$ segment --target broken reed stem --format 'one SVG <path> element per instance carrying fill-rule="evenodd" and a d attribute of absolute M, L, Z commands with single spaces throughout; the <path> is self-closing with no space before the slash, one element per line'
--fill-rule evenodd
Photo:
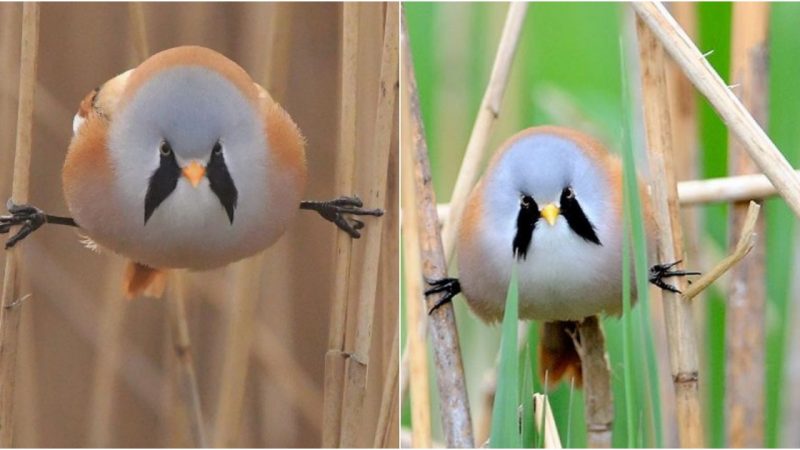
<path fill-rule="evenodd" d="M 409 109 L 406 117 L 412 117 L 407 125 L 411 134 L 410 145 L 402 150 L 410 153 L 414 164 L 404 170 L 413 170 L 420 239 L 420 250 L 423 277 L 427 279 L 440 279 L 447 276 L 447 266 L 439 230 L 427 148 L 421 116 L 418 93 L 405 18 L 403 15 L 401 33 L 403 77 L 408 86 L 403 90 L 407 95 L 400 104 Z M 473 432 L 457 330 L 452 304 L 447 303 L 430 315 L 430 335 L 433 349 L 442 418 L 442 425 L 447 447 L 474 448 Z M 428 300 L 432 306 L 442 295 L 434 295 Z"/>
<path fill-rule="evenodd" d="M 547 395 L 534 393 L 532 397 L 535 423 L 538 434 L 543 435 L 543 448 L 551 448 L 560 449 L 562 446 L 557 427 Z"/>
<path fill-rule="evenodd" d="M 18 204 L 27 203 L 29 196 L 29 183 L 34 104 L 39 36 L 39 3 L 27 2 L 23 5 L 19 95 L 15 152 L 11 199 Z M 5 265 L 0 312 L 0 447 L 11 448 L 14 443 L 14 399 L 16 378 L 17 354 L 20 321 L 22 312 L 20 299 L 19 249 L 23 242 L 14 248 L 6 250 Z"/>
<path fill-rule="evenodd" d="M 575 347 L 580 357 L 584 387 L 585 418 L 587 429 L 587 444 L 589 448 L 611 448 L 612 426 L 614 418 L 613 396 L 611 386 L 611 373 L 606 353 L 605 338 L 597 316 L 591 316 L 578 323 L 577 336 L 572 336 Z"/>
<path fill-rule="evenodd" d="M 686 300 L 691 300 L 715 281 L 742 259 L 752 250 L 755 245 L 757 222 L 760 206 L 754 202 L 750 202 L 746 215 L 743 221 L 739 238 L 732 253 L 725 258 L 710 270 L 705 272 L 700 278 L 696 280 L 683 291 L 682 297 Z"/>
<path fill-rule="evenodd" d="M 766 299 L 765 246 L 756 247 L 748 258 L 732 268 L 726 314 L 726 405 L 727 445 L 735 448 L 764 446 L 764 329 L 766 325 L 765 308 Z M 737 90 L 743 103 L 760 125 L 765 128 L 767 123 L 768 83 L 768 45 L 769 3 L 735 3 L 733 7 L 731 58 L 731 83 L 740 86 Z M 729 173 L 733 174 L 758 172 L 757 168 L 732 132 L 729 141 Z M 737 202 L 730 208 L 730 246 L 736 250 L 734 239 L 742 233 L 748 209 L 748 202 Z M 764 219 L 755 223 L 755 234 L 765 235 Z"/>
<path fill-rule="evenodd" d="M 340 443 L 341 413 L 343 399 L 345 363 L 347 356 L 344 352 L 346 329 L 347 301 L 349 296 L 352 244 L 352 237 L 337 230 L 335 235 L 334 278 L 333 295 L 331 308 L 328 347 L 325 357 L 325 373 L 324 382 L 322 447 L 338 447 Z M 342 49 L 340 82 L 339 143 L 335 166 L 335 192 L 345 195 L 353 192 L 356 143 L 356 109 L 359 14 L 360 4 L 348 2 L 342 4 Z"/>
<path fill-rule="evenodd" d="M 417 227 L 416 202 L 412 166 L 413 162 L 409 151 L 401 151 L 401 185 L 402 195 L 401 200 L 405 213 L 401 217 L 403 232 L 402 236 L 406 309 L 406 320 L 407 340 L 406 349 L 401 366 L 401 399 L 405 398 L 406 386 L 410 386 L 410 403 L 412 423 L 411 436 L 412 448 L 428 448 L 432 446 L 429 387 L 429 374 L 426 341 L 426 329 L 427 313 L 422 309 L 424 305 L 420 255 L 419 231 Z M 410 148 L 411 142 L 410 128 L 404 125 L 401 130 L 401 149 Z M 411 119 L 408 108 L 402 108 L 402 124 L 409 124 Z M 407 83 L 403 83 L 401 90 L 401 98 L 407 98 Z"/>
<path fill-rule="evenodd" d="M 446 261 L 450 261 L 453 253 L 458 225 L 469 194 L 480 174 L 480 168 L 488 152 L 487 143 L 494 123 L 499 115 L 504 95 L 528 6 L 526 2 L 511 2 L 509 7 L 488 84 L 477 115 L 450 200 L 452 207 L 442 233 Z"/>
<path fill-rule="evenodd" d="M 800 175 L 795 173 L 785 158 L 752 116 L 714 70 L 694 44 L 661 4 L 654 2 L 634 2 L 630 4 L 641 19 L 665 48 L 695 86 L 711 103 L 732 133 L 737 136 L 744 148 L 762 171 L 776 187 L 779 193 L 796 215 L 800 217 Z"/>
<path fill-rule="evenodd" d="M 354 447 L 357 443 L 357 439 L 363 426 L 363 404 L 366 393 L 370 350 L 374 342 L 373 335 L 374 312 L 380 263 L 383 229 L 383 224 L 365 228 L 362 239 L 364 250 L 358 294 L 358 313 L 355 334 L 354 350 L 346 360 L 344 396 L 342 411 L 342 425 L 340 444 L 344 447 Z M 398 82 L 397 4 L 388 4 L 385 13 L 383 44 L 381 55 L 380 73 L 373 135 L 372 151 L 368 153 L 365 172 L 371 174 L 369 190 L 366 199 L 368 203 L 385 210 L 389 159 Z"/>
<path fill-rule="evenodd" d="M 186 274 L 180 271 L 175 271 L 172 280 L 172 291 L 167 299 L 168 321 L 178 368 L 178 396 L 182 402 L 182 406 L 189 420 L 193 446 L 206 448 L 207 444 L 197 380 L 193 365 L 191 350 L 191 344 L 185 302 L 186 297 L 185 280 Z"/>
<path fill-rule="evenodd" d="M 133 41 L 133 43 L 136 54 L 137 63 L 143 62 L 150 54 L 149 47 L 147 42 L 146 25 L 142 2 L 132 2 L 128 4 L 128 14 Z"/>
<path fill-rule="evenodd" d="M 240 436 L 240 427 L 244 396 L 253 338 L 257 306 L 260 297 L 261 285 L 260 281 L 264 259 L 264 251 L 256 256 L 240 261 L 232 266 L 234 272 L 231 302 L 226 303 L 227 328 L 224 343 L 225 349 L 222 364 L 221 384 L 216 409 L 213 443 L 214 447 L 235 447 L 241 445 Z"/>
<path fill-rule="evenodd" d="M 657 238 L 658 261 L 671 262 L 684 259 L 677 190 L 672 153 L 673 148 L 669 116 L 664 52 L 655 35 L 638 16 L 636 21 L 640 50 L 645 132 L 651 170 L 652 203 L 654 219 L 658 227 Z M 702 447 L 704 442 L 698 387 L 699 374 L 696 338 L 694 334 L 694 320 L 690 302 L 674 293 L 662 291 L 664 310 L 672 373 L 676 395 L 676 409 L 680 446 L 685 447 Z M 678 289 L 686 291 L 686 281 L 680 277 L 675 280 Z"/>
<path fill-rule="evenodd" d="M 384 382 L 375 436 L 373 443 L 373 448 L 385 448 L 388 444 L 388 439 L 391 434 L 392 428 L 398 426 L 397 422 L 392 423 L 392 418 L 398 411 L 399 407 L 398 400 L 399 354 L 399 329 L 395 329 L 393 343 L 388 366 L 387 367 L 384 376 Z M 393 4 L 389 4 L 387 8 L 393 8 Z"/>

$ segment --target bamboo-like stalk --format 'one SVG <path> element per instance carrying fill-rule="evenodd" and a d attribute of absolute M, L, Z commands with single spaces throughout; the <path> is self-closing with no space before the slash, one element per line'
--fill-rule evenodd
<path fill-rule="evenodd" d="M 748 154 L 776 187 L 779 193 L 796 215 L 800 216 L 800 175 L 794 172 L 786 159 L 747 110 L 705 59 L 701 53 L 660 3 L 650 2 L 635 2 L 631 4 L 639 16 L 648 26 L 699 91 L 706 97 L 719 114 L 731 132 L 737 136 Z"/>
<path fill-rule="evenodd" d="M 358 296 L 358 312 L 354 348 L 346 363 L 346 376 L 342 417 L 341 444 L 344 448 L 354 446 L 361 427 L 363 404 L 366 393 L 367 372 L 369 367 L 369 356 L 373 341 L 372 334 L 376 296 L 383 226 L 377 225 L 365 229 L 363 237 L 364 243 L 363 264 L 360 271 L 360 282 Z M 398 85 L 398 46 L 397 29 L 398 5 L 388 4 L 386 10 L 377 104 L 372 148 L 365 172 L 372 174 L 367 198 L 370 203 L 385 209 L 386 199 L 387 168 L 389 160 L 394 114 Z"/>
<path fill-rule="evenodd" d="M 167 297 L 168 321 L 175 355 L 177 359 L 179 376 L 178 395 L 182 402 L 182 406 L 186 410 L 189 420 L 192 438 L 192 442 L 195 447 L 206 447 L 207 443 L 197 380 L 192 360 L 191 345 L 185 302 L 186 297 L 185 288 L 185 274 L 176 272 L 171 281 L 172 287 L 172 293 Z"/>
<path fill-rule="evenodd" d="M 611 448 L 612 428 L 614 416 L 613 398 L 611 386 L 611 374 L 605 347 L 605 338 L 597 316 L 590 316 L 579 323 L 577 332 L 579 336 L 573 336 L 574 345 L 581 359 L 582 373 L 584 383 L 585 399 L 585 414 L 587 430 L 587 443 L 589 448 Z"/>
<path fill-rule="evenodd" d="M 264 259 L 264 252 L 237 263 L 233 267 L 234 272 L 232 300 L 227 309 L 227 326 L 220 389 L 216 410 L 213 443 L 214 447 L 234 447 L 243 444 L 238 440 L 244 396 L 244 391 L 254 332 L 256 306 L 259 299 L 261 270 Z"/>
<path fill-rule="evenodd" d="M 410 111 L 411 120 L 406 126 L 410 127 L 411 144 L 402 150 L 412 154 L 413 165 L 404 170 L 413 170 L 416 196 L 423 276 L 429 279 L 441 279 L 447 276 L 447 265 L 438 226 L 435 197 L 431 183 L 431 175 L 427 148 L 421 116 L 418 93 L 405 18 L 403 16 L 401 32 L 403 79 L 407 83 L 406 96 L 400 104 Z M 430 315 L 431 328 L 430 333 L 433 346 L 442 417 L 442 424 L 447 447 L 474 447 L 473 433 L 457 331 L 452 304 L 445 304 Z M 429 300 L 433 304 L 440 298 L 436 295 Z"/>
<path fill-rule="evenodd" d="M 525 18 L 528 4 L 524 2 L 511 2 L 509 8 L 488 84 L 477 115 L 451 197 L 451 211 L 442 233 L 445 254 L 448 262 L 452 258 L 457 229 L 468 195 L 479 177 L 481 165 L 487 154 L 487 144 L 493 125 L 500 113 L 503 98 Z"/>
<path fill-rule="evenodd" d="M 325 356 L 325 373 L 324 386 L 322 447 L 338 447 L 340 442 L 341 412 L 343 399 L 345 362 L 347 358 L 344 349 L 346 330 L 347 301 L 349 294 L 349 284 L 351 265 L 352 239 L 344 233 L 336 233 L 334 265 L 335 269 L 333 298 L 331 307 L 328 350 Z M 339 144 L 335 168 L 335 191 L 344 194 L 352 192 L 355 166 L 357 70 L 359 15 L 361 5 L 354 3 L 343 3 L 342 8 L 342 55 L 341 59 Z"/>
<path fill-rule="evenodd" d="M 423 289 L 421 277 L 419 231 L 416 225 L 417 221 L 413 174 L 410 169 L 413 163 L 410 152 L 401 151 L 401 178 L 402 204 L 406 213 L 402 215 L 404 276 L 406 304 L 406 317 L 407 345 L 402 366 L 409 368 L 402 371 L 402 385 L 410 385 L 410 403 L 412 422 L 411 439 L 413 448 L 429 448 L 432 444 L 430 415 L 429 378 L 425 323 L 427 318 L 423 310 Z M 404 126 L 401 131 L 402 135 L 401 148 L 410 148 L 410 127 Z M 402 124 L 408 124 L 411 120 L 408 108 L 402 108 Z M 407 98 L 407 82 L 401 85 L 401 98 Z M 401 398 L 404 398 L 405 389 L 401 389 Z"/>
<path fill-rule="evenodd" d="M 130 2 L 128 5 L 128 14 L 133 41 L 137 62 L 140 63 L 146 59 L 150 54 L 147 38 L 146 25 L 142 2 Z"/>
<path fill-rule="evenodd" d="M 766 289 L 765 260 L 765 245 L 755 247 L 749 257 L 731 269 L 726 318 L 726 407 L 727 445 L 735 448 L 764 446 L 764 341 Z M 731 59 L 731 83 L 740 86 L 736 90 L 745 106 L 762 128 L 767 124 L 768 76 L 767 46 L 769 13 L 769 3 L 736 3 L 733 7 Z M 759 171 L 732 132 L 729 138 L 729 174 L 754 173 Z M 742 232 L 749 202 L 736 202 L 730 208 L 730 227 L 731 247 L 735 249 L 737 236 Z M 755 234 L 765 236 L 765 228 L 763 219 L 756 224 Z"/>
<path fill-rule="evenodd" d="M 379 414 L 373 446 L 375 448 L 385 448 L 388 444 L 388 438 L 391 433 L 391 427 L 396 427 L 398 422 L 392 423 L 391 419 L 399 408 L 398 401 L 399 353 L 399 329 L 394 329 L 394 338 L 388 366 L 384 375 L 384 382 L 381 399 Z M 387 8 L 395 8 L 395 5 L 390 4 Z M 396 30 L 398 27 L 391 27 Z M 393 40 L 396 44 L 397 39 Z"/>
<path fill-rule="evenodd" d="M 39 4 L 34 2 L 26 2 L 23 7 L 18 114 L 12 190 L 12 200 L 19 204 L 28 202 L 33 120 L 34 98 L 39 38 Z M 0 446 L 8 448 L 14 445 L 14 398 L 16 378 L 16 361 L 22 303 L 18 301 L 20 297 L 19 287 L 20 283 L 19 253 L 21 246 L 6 250 L 0 314 Z"/>
<path fill-rule="evenodd" d="M 674 168 L 669 118 L 664 52 L 654 33 L 642 20 L 637 18 L 637 31 L 640 48 L 645 127 L 651 172 L 651 180 L 654 219 L 658 225 L 657 246 L 659 261 L 671 262 L 684 259 L 677 192 Z M 698 387 L 699 375 L 696 338 L 694 334 L 694 320 L 690 302 L 671 292 L 663 291 L 664 311 L 670 354 L 670 361 L 676 396 L 677 417 L 681 447 L 702 447 L 704 442 Z M 679 290 L 686 290 L 686 281 L 679 277 L 675 282 Z"/>

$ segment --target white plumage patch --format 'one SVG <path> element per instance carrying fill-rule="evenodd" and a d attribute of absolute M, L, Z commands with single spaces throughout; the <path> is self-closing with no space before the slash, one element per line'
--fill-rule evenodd
<path fill-rule="evenodd" d="M 73 135 L 77 135 L 78 131 L 85 122 L 86 120 L 85 118 L 81 117 L 79 113 L 74 116 L 73 121 Z"/>

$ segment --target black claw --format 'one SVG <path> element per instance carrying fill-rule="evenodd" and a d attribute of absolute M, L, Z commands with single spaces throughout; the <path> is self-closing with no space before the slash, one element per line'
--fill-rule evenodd
<path fill-rule="evenodd" d="M 444 278 L 436 280 L 428 279 L 426 278 L 426 283 L 431 287 L 424 292 L 426 298 L 431 295 L 444 292 L 443 296 L 437 300 L 433 306 L 429 308 L 428 313 L 429 315 L 443 305 L 452 301 L 453 298 L 461 292 L 461 289 L 459 280 L 455 278 Z"/>
<path fill-rule="evenodd" d="M 9 238 L 5 244 L 5 249 L 10 249 L 45 223 L 47 218 L 43 211 L 31 205 L 19 205 L 13 204 L 10 200 L 7 204 L 7 208 L 11 215 L 0 216 L 0 234 L 4 234 L 9 232 L 12 226 L 20 226 L 19 230 L 14 235 Z"/>
<path fill-rule="evenodd" d="M 352 218 L 349 221 L 345 215 L 368 215 L 378 217 L 383 215 L 383 210 L 379 209 L 362 209 L 363 203 L 357 196 L 350 197 L 343 196 L 330 201 L 305 201 L 301 202 L 300 208 L 303 209 L 316 211 L 325 219 L 334 223 L 337 227 L 346 232 L 353 238 L 358 238 L 362 235 L 357 231 L 363 229 L 365 225 L 363 221 Z"/>
<path fill-rule="evenodd" d="M 674 267 L 681 263 L 683 260 L 679 260 L 672 263 L 661 264 L 657 264 L 651 267 L 649 272 L 649 282 L 662 289 L 679 294 L 683 293 L 679 289 L 672 285 L 665 282 L 664 278 L 674 277 L 696 275 L 701 275 L 701 272 L 680 270 L 670 270 Z"/>

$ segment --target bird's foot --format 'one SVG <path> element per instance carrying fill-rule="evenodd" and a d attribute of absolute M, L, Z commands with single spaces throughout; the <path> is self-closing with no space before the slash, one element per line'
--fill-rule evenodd
<path fill-rule="evenodd" d="M 426 298 L 431 295 L 444 292 L 444 294 L 428 311 L 429 315 L 444 304 L 451 302 L 453 298 L 461 292 L 460 281 L 456 278 L 443 278 L 438 280 L 426 279 L 426 283 L 431 287 L 424 292 Z"/>
<path fill-rule="evenodd" d="M 366 215 L 379 217 L 383 215 L 384 211 L 380 209 L 368 209 L 362 208 L 363 204 L 361 200 L 355 196 L 351 197 L 343 196 L 336 199 L 328 201 L 305 201 L 301 202 L 300 208 L 303 209 L 316 211 L 325 219 L 334 223 L 337 227 L 346 232 L 353 238 L 359 238 L 361 235 L 358 230 L 362 229 L 365 225 L 363 221 L 353 218 L 348 219 L 345 215 Z"/>
<path fill-rule="evenodd" d="M 11 248 L 41 226 L 46 222 L 46 216 L 43 211 L 36 207 L 31 205 L 16 205 L 9 200 L 7 204 L 7 208 L 11 215 L 0 216 L 0 234 L 4 234 L 9 233 L 12 226 L 20 226 L 19 230 L 6 241 L 5 249 Z"/>
<path fill-rule="evenodd" d="M 695 275 L 701 275 L 701 272 L 678 270 L 671 270 L 683 260 L 679 260 L 675 262 L 666 264 L 657 264 L 651 267 L 649 271 L 649 282 L 665 290 L 679 294 L 682 292 L 674 286 L 665 282 L 664 279 L 669 277 L 673 277 Z"/>

